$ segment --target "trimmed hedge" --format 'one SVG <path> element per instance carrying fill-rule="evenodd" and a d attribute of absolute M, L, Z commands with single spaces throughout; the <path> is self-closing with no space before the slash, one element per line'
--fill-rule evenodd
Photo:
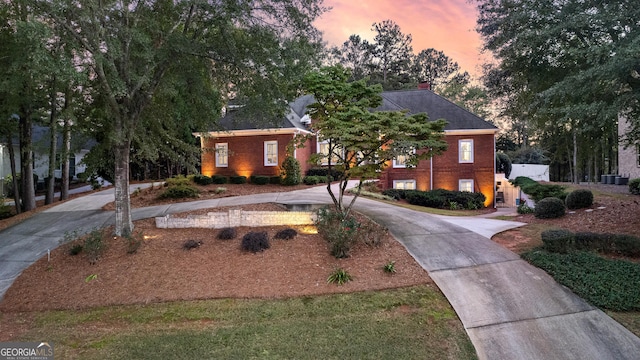
<path fill-rule="evenodd" d="M 534 213 L 534 217 L 541 219 L 549 219 L 558 218 L 564 216 L 566 211 L 564 201 L 558 198 L 554 197 L 548 197 L 536 202 Z"/>
<path fill-rule="evenodd" d="M 438 189 L 430 191 L 387 189 L 382 192 L 383 195 L 391 197 L 397 200 L 405 199 L 411 204 L 415 205 L 435 208 L 450 209 L 453 204 L 464 209 L 479 209 L 484 207 L 484 202 L 487 198 L 481 193 L 476 193 L 446 190 L 442 189 Z"/>
<path fill-rule="evenodd" d="M 229 177 L 229 182 L 233 184 L 246 184 L 247 182 L 247 177 L 245 176 L 233 176 Z"/>
<path fill-rule="evenodd" d="M 321 183 L 327 183 L 327 177 L 325 176 L 305 176 L 303 179 L 303 183 L 307 185 L 315 185 Z"/>
<path fill-rule="evenodd" d="M 332 168 L 330 172 L 328 168 L 329 167 L 324 167 L 320 168 L 312 168 L 308 170 L 307 171 L 305 175 L 308 176 L 314 176 L 327 177 L 330 175 L 333 180 L 338 179 L 342 177 L 343 176 L 343 172 L 339 171 L 334 168 Z"/>
<path fill-rule="evenodd" d="M 259 185 L 265 185 L 269 183 L 270 182 L 270 178 L 267 176 L 257 175 L 253 175 L 250 177 L 250 181 L 252 184 Z"/>
<path fill-rule="evenodd" d="M 586 208 L 590 207 L 593 203 L 594 198 L 593 194 L 590 190 L 586 189 L 578 189 L 568 194 L 565 200 L 566 207 L 571 210 Z"/>
<path fill-rule="evenodd" d="M 228 182 L 228 178 L 224 176 L 220 175 L 214 175 L 212 178 L 212 182 L 215 184 L 225 184 Z"/>
<path fill-rule="evenodd" d="M 562 229 L 557 230 L 546 230 L 541 233 L 541 237 L 544 249 L 551 252 L 564 253 L 572 251 L 596 251 L 600 253 L 620 255 L 631 257 L 640 257 L 640 238 L 631 235 L 619 234 L 580 232 L 574 233 L 568 230 Z"/>
<path fill-rule="evenodd" d="M 208 185 L 213 184 L 213 180 L 211 177 L 204 175 L 195 175 L 193 178 L 193 182 L 199 185 L 205 186 Z"/>
<path fill-rule="evenodd" d="M 640 178 L 638 178 L 630 180 L 629 185 L 629 189 L 630 193 L 636 195 L 640 195 Z"/>

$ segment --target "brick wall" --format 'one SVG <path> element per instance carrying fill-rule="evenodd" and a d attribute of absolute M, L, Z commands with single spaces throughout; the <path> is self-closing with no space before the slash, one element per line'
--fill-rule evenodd
<path fill-rule="evenodd" d="M 310 225 L 314 223 L 315 217 L 315 212 L 293 211 L 252 211 L 230 210 L 226 213 L 221 212 L 215 213 L 209 213 L 206 215 L 192 215 L 185 218 L 177 218 L 170 215 L 155 218 L 156 227 L 161 228 L 219 228 L 245 226 L 253 227 L 283 225 Z"/>

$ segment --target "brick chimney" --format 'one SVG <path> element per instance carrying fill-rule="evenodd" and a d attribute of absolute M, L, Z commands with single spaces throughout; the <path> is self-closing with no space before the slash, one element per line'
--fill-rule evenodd
<path fill-rule="evenodd" d="M 427 81 L 423 81 L 418 84 L 418 89 L 425 90 L 431 90 L 431 83 Z"/>

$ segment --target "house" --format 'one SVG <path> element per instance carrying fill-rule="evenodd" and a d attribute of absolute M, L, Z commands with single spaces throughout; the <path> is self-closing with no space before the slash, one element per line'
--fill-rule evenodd
<path fill-rule="evenodd" d="M 380 188 L 416 189 L 420 190 L 445 189 L 484 193 L 487 199 L 485 205 L 493 205 L 495 196 L 495 135 L 498 129 L 490 123 L 427 89 L 388 91 L 382 93 L 383 103 L 377 110 L 408 110 L 410 114 L 426 112 L 432 120 L 443 118 L 448 121 L 445 131 L 445 139 L 448 144 L 448 151 L 429 160 L 422 161 L 414 168 L 408 169 L 399 158 L 394 160 L 380 176 Z M 237 118 L 231 110 L 220 120 L 221 130 L 196 135 L 201 138 L 202 156 L 202 174 L 231 176 L 236 175 L 262 175 L 273 176 L 279 174 L 279 166 L 286 155 L 287 144 L 298 134 L 311 134 L 309 127 L 310 121 L 305 108 L 314 101 L 313 96 L 305 95 L 291 103 L 289 113 L 276 126 L 259 127 Z M 311 166 L 307 161 L 313 153 L 324 153 L 323 144 L 312 138 L 306 142 L 304 147 L 295 149 L 294 155 L 300 162 L 303 172 Z"/>
<path fill-rule="evenodd" d="M 636 178 L 640 178 L 640 143 L 637 142 L 629 146 L 620 140 L 618 148 L 618 166 L 619 168 L 618 173 L 624 177 L 628 177 L 632 179 Z M 620 114 L 618 124 L 618 135 L 623 141 L 631 126 L 625 116 L 621 115 Z"/>
<path fill-rule="evenodd" d="M 35 125 L 32 131 L 32 146 L 34 155 L 33 168 L 33 173 L 38 176 L 38 181 L 42 187 L 44 178 L 48 176 L 49 156 L 49 139 L 50 129 L 46 127 Z M 85 166 L 82 162 L 83 157 L 88 153 L 90 149 L 96 141 L 83 139 L 76 137 L 72 141 L 72 153 L 69 158 L 70 164 L 70 176 L 75 177 L 77 174 L 85 171 Z M 4 180 L 11 175 L 10 162 L 8 144 L 0 144 L 0 183 L 4 185 Z M 16 171 L 20 172 L 20 152 L 18 139 L 14 138 L 11 145 L 15 153 Z M 60 179 L 62 172 L 61 163 L 59 160 L 55 173 L 55 177 Z M 57 149 L 59 154 L 62 148 L 62 136 L 58 135 Z M 4 189 L 0 186 L 0 194 L 4 194 Z"/>

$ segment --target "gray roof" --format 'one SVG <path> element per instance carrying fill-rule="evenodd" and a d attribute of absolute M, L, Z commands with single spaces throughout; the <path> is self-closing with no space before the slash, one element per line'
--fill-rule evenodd
<path fill-rule="evenodd" d="M 497 127 L 478 116 L 468 111 L 443 97 L 429 90 L 417 89 L 415 90 L 388 91 L 382 92 L 383 104 L 375 110 L 387 111 L 408 110 L 410 114 L 427 113 L 429 120 L 445 119 L 448 123 L 444 130 L 490 130 L 497 129 Z M 269 123 L 264 123 L 248 120 L 236 110 L 227 111 L 226 115 L 219 121 L 220 130 L 243 130 L 273 128 L 288 128 L 307 129 L 300 121 L 307 111 L 307 107 L 315 101 L 312 95 L 304 95 L 290 103 L 290 112 L 283 118 L 275 120 Z"/>
<path fill-rule="evenodd" d="M 415 90 L 385 91 L 381 94 L 383 98 L 383 104 L 375 110 L 387 111 L 408 110 L 410 114 L 426 112 L 430 120 L 445 119 L 448 123 L 444 130 L 471 130 L 498 129 L 494 125 L 443 97 L 436 94 L 429 90 L 417 89 Z"/>

